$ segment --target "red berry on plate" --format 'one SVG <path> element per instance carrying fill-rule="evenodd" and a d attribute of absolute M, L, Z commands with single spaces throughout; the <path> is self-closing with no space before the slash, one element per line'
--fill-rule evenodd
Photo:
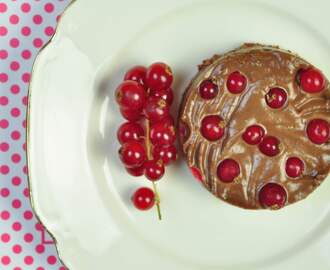
<path fill-rule="evenodd" d="M 138 83 L 134 81 L 125 81 L 119 85 L 116 91 L 116 99 L 118 103 L 121 107 L 136 111 L 140 110 L 144 107 L 146 100 L 146 93 L 144 88 Z"/>
<path fill-rule="evenodd" d="M 202 98 L 208 100 L 215 98 L 217 96 L 219 89 L 218 91 L 218 86 L 210 80 L 205 80 L 200 84 L 199 89 L 199 93 Z"/>
<path fill-rule="evenodd" d="M 145 114 L 147 118 L 148 119 L 152 122 L 156 122 L 168 117 L 170 113 L 169 107 L 165 100 L 159 97 L 150 97 L 147 101 L 144 110 Z"/>
<path fill-rule="evenodd" d="M 119 129 L 118 128 L 117 135 L 118 141 L 122 144 L 123 144 L 130 141 L 140 141 L 143 139 L 144 135 L 144 129 L 140 126 L 142 125 L 132 122 L 127 122 L 123 124 L 122 124 Z"/>
<path fill-rule="evenodd" d="M 281 88 L 276 87 L 269 90 L 270 91 L 266 94 L 265 99 L 268 106 L 274 109 L 278 109 L 284 106 L 287 100 L 287 95 L 286 91 Z"/>
<path fill-rule="evenodd" d="M 123 117 L 129 121 L 133 121 L 132 122 L 140 120 L 142 117 L 142 111 L 135 111 L 128 108 L 120 108 L 120 111 Z"/>
<path fill-rule="evenodd" d="M 329 123 L 326 121 L 322 119 L 314 119 L 309 122 L 307 126 L 307 133 L 308 137 L 313 143 L 317 144 L 321 144 L 325 143 L 329 140 L 330 130 Z"/>
<path fill-rule="evenodd" d="M 205 117 L 204 117 L 201 123 L 201 133 L 203 137 L 210 141 L 214 141 L 218 140 L 222 138 L 224 134 L 224 130 L 225 124 L 223 120 L 220 116 L 216 115 L 210 115 Z"/>
<path fill-rule="evenodd" d="M 144 173 L 148 180 L 149 179 L 151 181 L 157 181 L 160 179 L 161 179 L 165 172 L 165 170 L 163 162 L 160 160 L 147 160 L 143 165 L 144 169 Z"/>
<path fill-rule="evenodd" d="M 302 175 L 302 174 L 304 170 L 304 162 L 300 159 L 296 157 L 291 157 L 287 159 L 285 168 L 286 172 L 287 175 L 292 178 L 296 178 Z"/>
<path fill-rule="evenodd" d="M 133 168 L 126 168 L 127 172 L 131 175 L 135 177 L 139 177 L 143 175 L 144 175 L 144 169 L 143 164 L 142 166 Z"/>
<path fill-rule="evenodd" d="M 147 68 L 143 66 L 136 66 L 127 71 L 124 77 L 124 80 L 130 80 L 135 81 L 142 85 L 145 85 L 146 76 L 147 70 Z"/>
<path fill-rule="evenodd" d="M 152 125 L 151 124 L 150 133 L 150 140 L 151 142 L 154 146 L 159 145 L 163 145 L 161 146 L 167 145 L 171 145 L 175 142 L 176 136 L 175 130 L 174 126 L 170 125 L 165 125 L 161 122 L 158 122 Z"/>
<path fill-rule="evenodd" d="M 174 98 L 173 91 L 170 87 L 169 89 L 155 91 L 151 91 L 151 92 L 150 96 L 155 97 L 159 97 L 166 101 L 169 107 L 170 106 L 172 105 Z"/>
<path fill-rule="evenodd" d="M 158 145 L 160 146 L 155 146 L 153 149 L 153 157 L 157 160 L 162 160 L 165 166 L 176 160 L 177 156 L 177 150 L 175 146 L 173 145 L 164 146 L 162 145 Z"/>
<path fill-rule="evenodd" d="M 151 90 L 156 91 L 164 90 L 169 89 L 173 81 L 173 75 L 170 67 L 164 63 L 158 62 L 153 64 L 148 68 L 146 78 L 147 85 Z"/>
<path fill-rule="evenodd" d="M 276 156 L 280 151 L 280 142 L 276 137 L 272 136 L 267 136 L 265 137 L 264 137 L 259 145 L 259 150 L 264 154 L 271 157 Z"/>
<path fill-rule="evenodd" d="M 221 162 L 220 163 L 217 168 L 217 175 L 219 180 L 226 183 L 229 183 L 235 180 L 240 174 L 240 167 L 238 163 L 235 160 L 231 159 L 226 159 Z"/>
<path fill-rule="evenodd" d="M 125 143 L 121 148 L 120 147 L 119 153 L 121 160 L 126 167 L 130 168 L 137 167 L 141 166 L 146 159 L 146 152 L 144 147 L 141 143 L 133 141 Z"/>
<path fill-rule="evenodd" d="M 301 88 L 306 92 L 309 93 L 318 93 L 322 91 L 324 89 L 325 85 L 325 79 L 322 73 L 318 70 L 314 68 L 307 68 L 309 69 L 301 70 L 299 72 L 299 76 Z"/>
<path fill-rule="evenodd" d="M 270 183 L 266 184 L 260 189 L 259 194 L 259 201 L 261 205 L 265 208 L 275 209 L 279 209 L 283 207 L 285 204 L 287 199 L 287 195 L 286 191 L 281 185 L 274 183 Z"/>
<path fill-rule="evenodd" d="M 137 190 L 136 190 L 132 197 L 132 200 L 134 205 L 137 209 L 142 210 L 142 211 L 151 209 L 154 206 L 155 202 L 155 195 L 153 191 L 150 188 L 144 187 Z"/>
<path fill-rule="evenodd" d="M 181 142 L 182 143 L 186 142 L 188 139 L 190 135 L 190 130 L 188 126 L 185 122 L 181 121 L 180 121 L 178 126 L 179 132 L 179 138 Z"/>
<path fill-rule="evenodd" d="M 242 92 L 246 89 L 247 84 L 247 80 L 245 76 L 238 71 L 235 71 L 228 76 L 227 83 L 227 88 L 230 93 L 234 94 L 238 94 Z"/>
<path fill-rule="evenodd" d="M 172 116 L 170 114 L 169 116 L 165 118 L 158 122 L 156 123 L 162 123 L 163 125 L 174 126 L 174 120 Z"/>
<path fill-rule="evenodd" d="M 265 134 L 265 132 L 264 128 L 258 125 L 252 125 L 247 128 L 243 134 L 242 137 L 245 142 L 251 145 L 256 145 L 260 143 Z"/>

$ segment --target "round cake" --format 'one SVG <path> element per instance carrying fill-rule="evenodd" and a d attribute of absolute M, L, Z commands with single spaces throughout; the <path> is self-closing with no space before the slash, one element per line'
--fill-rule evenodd
<path fill-rule="evenodd" d="M 330 146 L 329 142 L 330 130 L 330 84 L 321 71 L 294 53 L 276 47 L 257 44 L 245 44 L 239 48 L 223 55 L 216 55 L 199 66 L 199 70 L 187 89 L 183 98 L 179 118 L 180 143 L 188 164 L 194 176 L 198 178 L 209 191 L 219 198 L 233 205 L 248 209 L 278 209 L 303 199 L 316 189 L 326 177 L 330 168 Z"/>

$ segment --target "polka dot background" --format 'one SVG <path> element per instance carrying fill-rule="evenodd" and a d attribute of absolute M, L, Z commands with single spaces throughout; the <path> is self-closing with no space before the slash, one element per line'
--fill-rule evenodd
<path fill-rule="evenodd" d="M 60 14 L 68 4 L 70 0 L 0 0 L 0 270 L 64 270 L 59 261 L 54 244 L 43 228 L 34 217 L 29 201 L 29 194 L 26 175 L 27 171 L 25 154 L 26 148 L 25 140 L 27 93 L 33 61 L 39 50 L 50 38 L 54 32 Z"/>

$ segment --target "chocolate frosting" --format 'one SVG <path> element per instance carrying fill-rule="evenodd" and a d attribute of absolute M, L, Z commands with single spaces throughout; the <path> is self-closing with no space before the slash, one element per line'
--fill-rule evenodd
<path fill-rule="evenodd" d="M 216 55 L 199 66 L 199 72 L 192 81 L 185 93 L 182 101 L 179 119 L 182 126 L 187 134 L 181 138 L 182 149 L 189 167 L 199 170 L 202 182 L 207 189 L 215 195 L 230 204 L 249 209 L 258 209 L 263 208 L 258 199 L 258 192 L 263 185 L 270 182 L 280 183 L 287 192 L 287 205 L 305 198 L 324 180 L 330 170 L 330 143 L 318 145 L 311 142 L 306 134 L 306 124 L 313 119 L 320 118 L 330 122 L 330 86 L 327 79 L 324 91 L 316 94 L 310 94 L 303 91 L 297 82 L 297 74 L 299 70 L 309 68 L 313 66 L 292 52 L 283 50 L 277 47 L 254 44 L 246 44 L 241 47 L 223 55 Z M 275 136 L 280 140 L 280 153 L 273 157 L 266 156 L 259 151 L 258 147 L 245 143 L 242 138 L 242 134 L 249 125 L 257 124 L 263 127 L 267 134 Z M 224 137 L 220 140 L 213 142 L 207 140 L 200 134 L 200 125 L 203 118 L 208 115 L 219 115 L 224 119 L 226 124 Z M 231 183 L 220 182 L 217 176 L 217 167 L 220 162 L 227 158 L 233 159 L 239 163 L 241 174 Z M 284 107 L 280 109 L 272 109 L 266 104 L 265 97 L 269 89 L 275 87 L 284 88 L 288 95 L 288 99 Z M 231 94 L 226 88 L 226 81 L 229 74 L 238 70 L 248 78 L 247 88 L 240 94 Z M 302 176 L 294 179 L 287 176 L 285 170 L 285 163 L 288 158 L 293 156 L 301 158 L 304 162 L 305 168 Z M 219 89 L 218 95 L 212 100 L 202 99 L 199 94 L 199 84 L 206 79 L 212 79 L 217 85 Z"/>

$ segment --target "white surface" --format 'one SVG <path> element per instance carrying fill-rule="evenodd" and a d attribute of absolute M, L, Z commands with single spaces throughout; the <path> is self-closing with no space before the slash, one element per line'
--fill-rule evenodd
<path fill-rule="evenodd" d="M 118 144 L 115 138 L 116 128 L 123 121 L 114 102 L 114 89 L 121 79 L 126 69 L 135 64 L 149 64 L 154 61 L 162 60 L 172 65 L 175 74 L 176 108 L 182 92 L 196 71 L 196 65 L 206 58 L 239 46 L 243 42 L 256 42 L 279 45 L 284 48 L 293 50 L 323 70 L 328 77 L 330 69 L 330 31 L 328 27 L 330 19 L 326 19 L 330 3 L 320 0 L 302 5 L 300 1 L 204 1 L 182 0 L 98 1 L 78 0 L 67 12 L 61 22 L 55 39 L 41 54 L 36 63 L 32 82 L 30 102 L 31 107 L 29 156 L 30 160 L 30 179 L 36 211 L 48 229 L 55 235 L 62 258 L 70 269 L 89 270 L 97 265 L 97 269 L 156 269 L 161 270 L 262 269 L 266 270 L 316 269 L 321 270 L 330 268 L 329 198 L 330 184 L 329 179 L 307 199 L 277 212 L 263 211 L 247 211 L 226 204 L 215 198 L 195 181 L 182 161 L 168 169 L 166 175 L 159 185 L 162 198 L 163 222 L 158 222 L 155 212 L 142 213 L 135 210 L 129 201 L 129 196 L 136 187 L 147 184 L 146 180 L 135 179 L 127 175 L 117 157 Z"/>

